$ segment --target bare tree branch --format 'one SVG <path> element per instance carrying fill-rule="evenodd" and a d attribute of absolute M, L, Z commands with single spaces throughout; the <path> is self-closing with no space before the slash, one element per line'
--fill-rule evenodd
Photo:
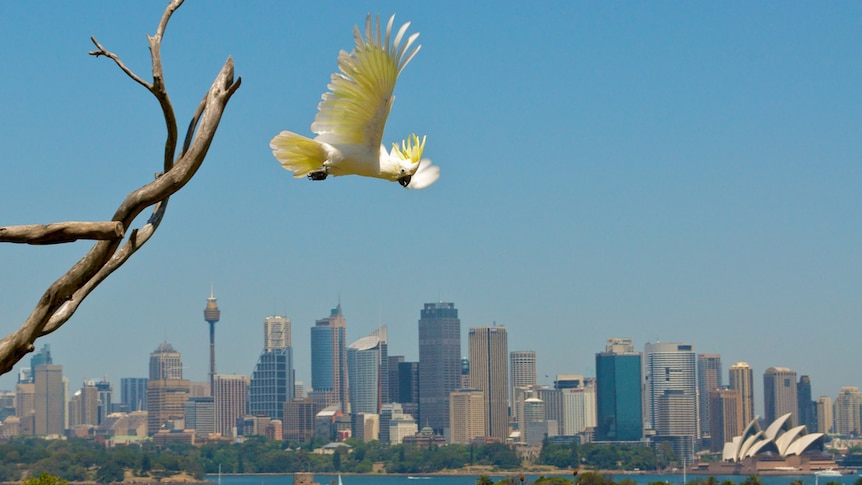
<path fill-rule="evenodd" d="M 35 340 L 58 329 L 72 316 L 86 296 L 99 284 L 123 264 L 152 237 L 163 218 L 169 197 L 183 187 L 194 175 L 202 163 L 211 144 L 226 105 L 241 83 L 241 78 L 234 79 L 234 64 L 229 57 L 197 109 L 189 125 L 181 152 L 174 161 L 178 137 L 176 118 L 165 87 L 160 56 L 160 44 L 170 17 L 183 2 L 179 0 L 172 0 L 166 9 L 154 36 L 148 37 L 152 60 L 153 82 L 148 83 L 133 73 L 116 55 L 105 49 L 92 37 L 98 50 L 90 53 L 95 56 L 105 56 L 113 60 L 122 71 L 135 81 L 147 88 L 156 98 L 162 108 L 167 130 L 164 160 L 164 172 L 153 181 L 128 194 L 114 214 L 112 222 L 119 225 L 119 236 L 98 240 L 83 258 L 52 284 L 41 297 L 32 312 L 18 330 L 0 339 L 0 374 L 10 371 L 17 362 L 33 349 Z M 153 207 L 153 214 L 142 228 L 129 231 L 130 226 L 136 217 L 148 207 Z M 34 228 L 24 239 L 38 240 L 37 234 L 42 226 L 0 227 L 0 234 L 20 231 L 22 227 Z M 129 236 L 121 247 L 123 233 Z"/>
<path fill-rule="evenodd" d="M 116 221 L 96 222 L 84 222 L 71 221 L 44 225 L 32 225 L 0 227 L 0 242 L 23 243 L 37 245 L 73 242 L 81 239 L 104 240 L 121 239 L 124 235 L 124 229 L 121 223 Z"/>

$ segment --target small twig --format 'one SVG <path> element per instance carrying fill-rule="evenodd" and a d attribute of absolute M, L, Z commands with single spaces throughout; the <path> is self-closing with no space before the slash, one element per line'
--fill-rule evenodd
<path fill-rule="evenodd" d="M 70 221 L 43 225 L 39 224 L 33 225 L 12 226 L 0 227 L 0 242 L 22 243 L 40 245 L 64 243 L 76 241 L 81 239 L 102 240 L 122 239 L 124 235 L 123 225 L 119 221 L 96 222 L 84 222 Z"/>
<path fill-rule="evenodd" d="M 138 76 L 123 63 L 116 54 L 106 50 L 95 38 L 91 36 L 91 40 L 98 49 L 98 50 L 89 52 L 89 54 L 96 57 L 103 56 L 107 57 L 113 60 L 121 70 L 127 74 L 132 79 L 146 88 L 151 92 L 153 88 L 152 85 L 148 83 Z"/>

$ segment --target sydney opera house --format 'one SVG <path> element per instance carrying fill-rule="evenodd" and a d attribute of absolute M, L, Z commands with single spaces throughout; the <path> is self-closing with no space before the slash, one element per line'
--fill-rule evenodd
<path fill-rule="evenodd" d="M 792 427 L 791 414 L 787 413 L 775 420 L 763 431 L 757 419 L 752 420 L 745 429 L 742 435 L 733 437 L 731 441 L 724 444 L 721 462 L 709 463 L 709 473 L 752 475 L 753 474 L 791 472 L 811 472 L 835 467 L 836 465 L 831 455 L 824 452 L 824 433 L 809 433 L 804 425 Z"/>

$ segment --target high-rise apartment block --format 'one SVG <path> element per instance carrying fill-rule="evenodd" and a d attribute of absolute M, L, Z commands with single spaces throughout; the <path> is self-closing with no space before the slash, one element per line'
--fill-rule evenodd
<path fill-rule="evenodd" d="M 451 393 L 461 387 L 461 352 L 460 321 L 454 303 L 437 302 L 439 303 L 426 303 L 421 311 L 418 326 L 419 350 L 419 421 L 425 426 L 430 426 L 436 434 L 446 435 L 449 427 L 449 401 Z"/>
<path fill-rule="evenodd" d="M 765 419 L 767 423 L 771 423 L 785 414 L 791 413 L 791 421 L 795 427 L 799 422 L 797 388 L 797 376 L 796 372 L 788 368 L 782 367 L 771 367 L 766 370 L 763 377 L 764 381 L 764 399 Z"/>
<path fill-rule="evenodd" d="M 862 417 L 859 416 L 862 411 L 862 394 L 857 387 L 845 386 L 840 389 L 839 393 L 834 402 L 834 430 L 836 434 L 844 436 L 859 435 L 862 431 Z"/>
<path fill-rule="evenodd" d="M 468 333 L 470 368 L 470 379 L 471 387 L 483 391 L 486 420 L 486 435 L 504 441 L 508 438 L 508 368 L 507 363 L 508 349 L 506 328 L 501 326 L 486 327 L 470 328 Z"/>
<path fill-rule="evenodd" d="M 745 362 L 737 362 L 732 365 L 729 370 L 729 388 L 739 391 L 742 409 L 742 416 L 743 426 L 747 426 L 755 419 L 754 406 L 753 370 L 749 364 Z"/>

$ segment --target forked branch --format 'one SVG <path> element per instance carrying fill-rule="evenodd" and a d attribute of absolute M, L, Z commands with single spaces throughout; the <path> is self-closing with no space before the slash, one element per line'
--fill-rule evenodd
<path fill-rule="evenodd" d="M 17 362 L 33 349 L 35 340 L 57 329 L 69 320 L 84 299 L 100 283 L 123 264 L 153 236 L 163 218 L 169 197 L 183 187 L 194 175 L 202 163 L 211 144 L 226 105 L 241 83 L 241 78 L 234 79 L 234 67 L 232 59 L 228 58 L 192 117 L 181 150 L 177 153 L 178 129 L 175 115 L 165 85 L 160 54 L 161 41 L 169 19 L 184 1 L 173 0 L 168 5 L 153 36 L 149 36 L 153 78 L 152 82 L 145 81 L 125 65 L 118 56 L 107 50 L 92 37 L 97 48 L 91 55 L 108 57 L 133 80 L 145 87 L 154 95 L 162 108 L 167 130 L 162 173 L 153 181 L 131 192 L 118 207 L 111 221 L 90 223 L 74 222 L 40 225 L 0 227 L 0 242 L 25 242 L 31 244 L 44 244 L 68 242 L 80 239 L 92 239 L 97 240 L 87 254 L 52 284 L 46 290 L 25 322 L 15 331 L 0 339 L 0 374 L 10 371 Z M 147 207 L 153 207 L 153 214 L 140 229 L 129 230 L 134 219 Z"/>

